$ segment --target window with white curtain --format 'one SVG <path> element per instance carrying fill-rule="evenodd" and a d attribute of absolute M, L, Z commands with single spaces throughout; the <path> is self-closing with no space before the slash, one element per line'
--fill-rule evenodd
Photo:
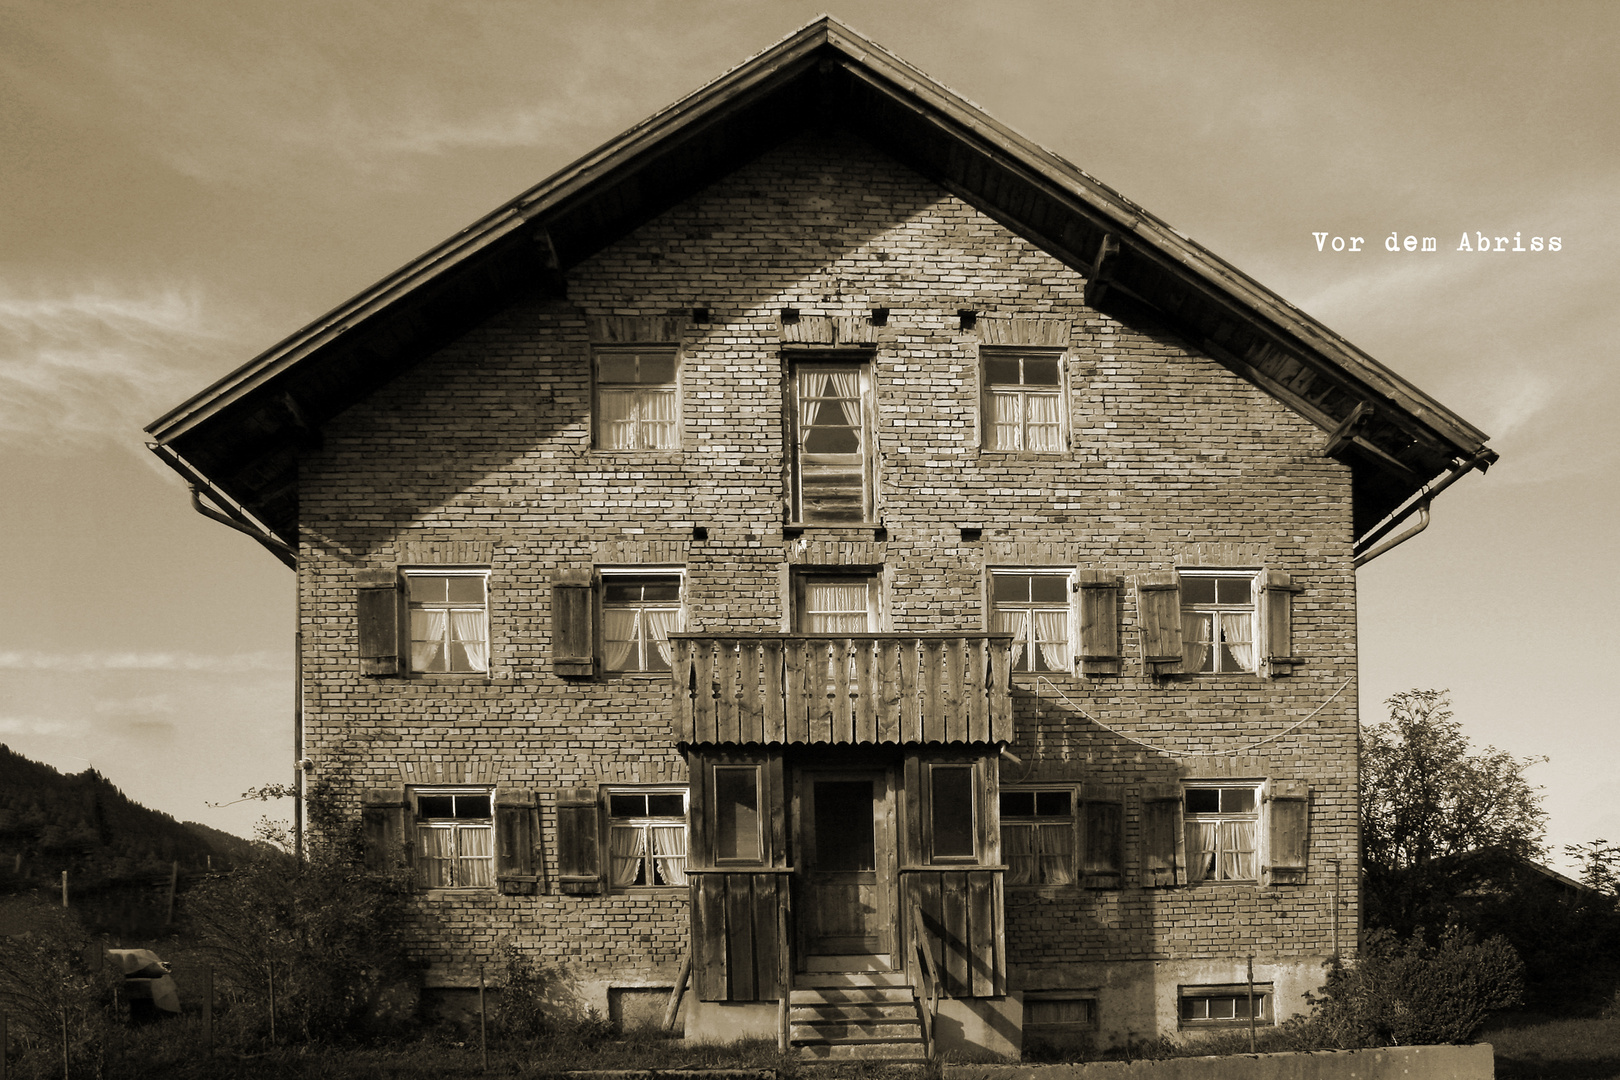
<path fill-rule="evenodd" d="M 1003 857 L 1007 867 L 1005 885 L 1069 885 L 1075 882 L 1076 851 L 1075 802 L 1072 788 L 1002 788 L 999 797 Z"/>
<path fill-rule="evenodd" d="M 995 633 L 1007 633 L 1013 636 L 1012 667 L 1015 671 L 1038 672 L 1068 671 L 1072 664 L 1069 632 L 1070 620 L 1070 578 L 1067 572 L 1036 572 L 992 571 L 992 610 L 991 630 Z"/>
<path fill-rule="evenodd" d="M 1056 453 L 1064 449 L 1062 435 L 1061 353 L 1053 351 L 1033 352 L 984 348 L 981 352 L 986 417 L 984 421 L 985 447 L 990 450 Z"/>
<path fill-rule="evenodd" d="M 677 351 L 672 347 L 640 347 L 602 348 L 595 351 L 595 442 L 598 450 L 640 450 L 679 448 L 679 397 L 677 383 Z"/>
<path fill-rule="evenodd" d="M 417 882 L 423 888 L 487 888 L 493 884 L 494 840 L 493 813 L 493 791 L 488 788 L 415 788 L 413 792 L 417 849 L 415 864 Z"/>
<path fill-rule="evenodd" d="M 404 571 L 410 634 L 410 670 L 419 673 L 468 673 L 487 672 L 489 664 L 487 601 L 488 570 L 470 569 L 408 570 Z"/>
<path fill-rule="evenodd" d="M 616 890 L 656 887 L 679 887 L 687 885 L 687 789 L 671 788 L 612 789 L 608 794 L 609 873 L 611 885 Z"/>
<path fill-rule="evenodd" d="M 1186 854 L 1189 884 L 1204 881 L 1253 881 L 1259 879 L 1260 859 L 1259 784 L 1189 784 L 1184 787 L 1184 819 L 1186 830 Z"/>
<path fill-rule="evenodd" d="M 1180 584 L 1183 651 L 1183 670 L 1188 673 L 1209 672 L 1252 672 L 1256 670 L 1257 651 L 1255 645 L 1257 638 L 1256 571 L 1181 569 Z"/>
<path fill-rule="evenodd" d="M 683 629 L 680 574 L 636 573 L 632 574 L 601 571 L 601 600 L 602 666 L 604 670 L 624 672 L 669 671 L 673 655 L 668 635 Z"/>
<path fill-rule="evenodd" d="M 876 632 L 878 628 L 877 575 L 802 574 L 795 579 L 795 603 L 798 632 L 806 634 L 862 634 Z"/>
<path fill-rule="evenodd" d="M 868 365 L 862 363 L 798 362 L 793 369 L 795 408 L 795 520 L 808 523 L 860 523 L 873 521 L 870 424 L 868 417 Z"/>

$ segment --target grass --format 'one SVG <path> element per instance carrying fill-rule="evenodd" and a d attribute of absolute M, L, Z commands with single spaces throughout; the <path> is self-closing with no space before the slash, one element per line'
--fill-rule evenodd
<path fill-rule="evenodd" d="M 1506 1080 L 1594 1080 L 1620 1077 L 1620 1009 L 1611 1007 L 1598 1017 L 1570 1017 L 1524 1012 L 1503 1013 L 1489 1022 L 1478 1039 L 1493 1045 L 1497 1077 Z"/>

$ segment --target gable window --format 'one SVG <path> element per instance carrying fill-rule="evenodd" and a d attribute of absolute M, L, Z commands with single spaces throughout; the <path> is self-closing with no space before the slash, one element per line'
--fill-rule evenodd
<path fill-rule="evenodd" d="M 409 621 L 411 671 L 419 673 L 472 673 L 488 671 L 487 570 L 408 570 L 404 572 Z"/>
<path fill-rule="evenodd" d="M 860 523 L 874 520 L 869 411 L 869 365 L 852 362 L 805 361 L 795 364 L 793 371 L 795 450 L 794 500 L 796 521 L 808 523 Z"/>
<path fill-rule="evenodd" d="M 1069 641 L 1069 578 L 1067 573 L 1026 573 L 995 571 L 992 575 L 993 632 L 1013 634 L 1011 666 L 1015 671 L 1038 672 L 1065 671 L 1070 669 L 1072 652 Z"/>
<path fill-rule="evenodd" d="M 878 607 L 878 577 L 874 574 L 843 575 L 831 574 L 802 574 L 795 578 L 795 605 L 797 631 L 804 634 L 860 634 L 876 632 L 879 624 Z"/>
<path fill-rule="evenodd" d="M 1182 630 L 1183 671 L 1190 673 L 1207 672 L 1256 672 L 1256 575 L 1252 572 L 1180 570 L 1180 594 Z"/>
<path fill-rule="evenodd" d="M 487 888 L 493 884 L 494 856 L 494 827 L 493 792 L 487 788 L 419 788 L 414 790 L 417 849 L 416 874 L 418 884 L 425 888 Z"/>
<path fill-rule="evenodd" d="M 1072 789 L 1004 790 L 999 795 L 1003 855 L 1008 867 L 1005 881 L 1006 885 L 1069 885 L 1075 881 L 1075 845 L 1074 800 Z"/>
<path fill-rule="evenodd" d="M 669 671 L 673 654 L 668 635 L 682 629 L 681 578 L 679 574 L 634 573 L 603 570 L 601 574 L 602 656 L 604 670 L 614 672 Z"/>
<path fill-rule="evenodd" d="M 1233 785 L 1190 784 L 1184 788 L 1184 811 L 1189 884 L 1204 881 L 1256 881 L 1259 876 L 1259 787 L 1253 783 Z"/>
<path fill-rule="evenodd" d="M 984 386 L 986 449 L 1003 451 L 1058 452 L 1063 449 L 1061 429 L 1061 353 L 1021 352 L 984 349 L 982 353 Z"/>
<path fill-rule="evenodd" d="M 679 403 L 676 350 L 671 347 L 600 348 L 594 352 L 596 447 L 603 450 L 632 450 L 673 449 L 679 446 Z"/>
<path fill-rule="evenodd" d="M 1256 1023 L 1273 1024 L 1273 983 L 1255 983 L 1251 992 L 1248 984 L 1209 986 L 1185 986 L 1180 988 L 1178 1012 L 1181 1025 L 1185 1027 L 1222 1026 L 1226 1024 L 1247 1024 L 1252 1014 Z"/>
<path fill-rule="evenodd" d="M 610 790 L 607 796 L 610 882 L 614 889 L 685 886 L 687 882 L 687 791 L 683 788 Z"/>

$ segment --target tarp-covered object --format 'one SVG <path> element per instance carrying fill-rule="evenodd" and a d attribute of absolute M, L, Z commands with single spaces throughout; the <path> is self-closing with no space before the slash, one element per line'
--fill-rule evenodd
<path fill-rule="evenodd" d="M 155 1009 L 176 1014 L 181 1012 L 176 987 L 170 973 L 170 968 L 153 951 L 142 949 L 108 949 L 107 958 L 122 967 L 126 999 L 130 1001 L 150 1001 Z"/>

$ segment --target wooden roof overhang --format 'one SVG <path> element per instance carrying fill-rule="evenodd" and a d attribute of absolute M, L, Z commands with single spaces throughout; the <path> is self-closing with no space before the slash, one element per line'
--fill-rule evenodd
<path fill-rule="evenodd" d="M 584 157 L 240 368 L 149 426 L 157 451 L 231 514 L 296 547 L 298 452 L 318 443 L 321 425 L 392 377 L 518 298 L 565 294 L 568 269 L 809 125 L 849 130 L 1035 243 L 1087 277 L 1087 301 L 1125 321 L 1156 321 L 1309 419 L 1324 431 L 1322 450 L 1352 467 L 1355 532 L 1365 540 L 1385 517 L 1423 501 L 1429 481 L 1496 460 L 1482 432 L 1272 292 L 1065 160 L 1009 129 L 892 54 L 831 19 L 823 17 Z"/>

